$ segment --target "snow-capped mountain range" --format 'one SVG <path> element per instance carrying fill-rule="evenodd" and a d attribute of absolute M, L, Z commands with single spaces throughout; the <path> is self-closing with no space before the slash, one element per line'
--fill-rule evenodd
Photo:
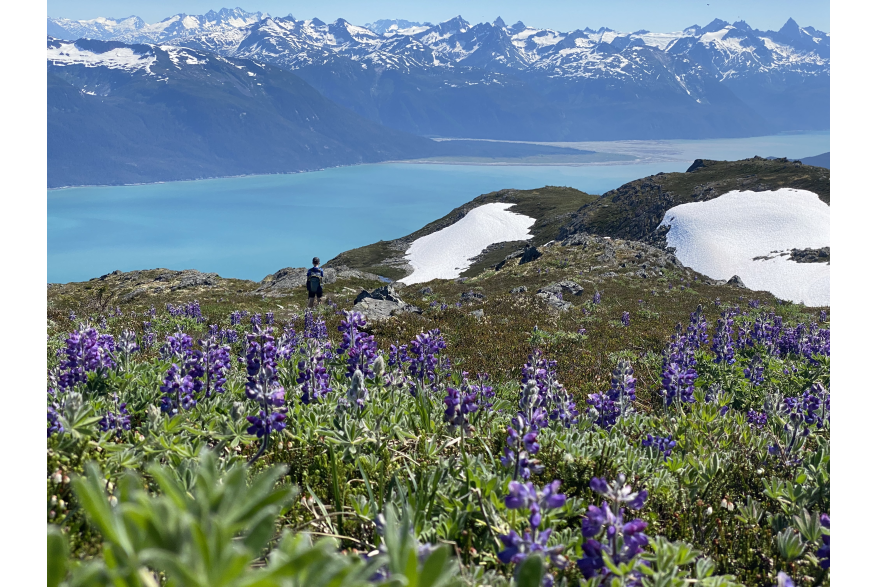
<path fill-rule="evenodd" d="M 742 21 L 731 24 L 720 20 L 670 33 L 583 28 L 568 32 L 531 28 L 520 22 L 509 26 L 501 19 L 472 25 L 459 16 L 435 25 L 399 20 L 380 20 L 361 27 L 340 19 L 330 23 L 246 12 L 236 7 L 196 16 L 180 14 L 151 25 L 136 17 L 82 21 L 48 19 L 49 36 L 67 39 L 89 38 L 137 43 L 170 44 L 274 65 L 295 72 L 331 100 L 383 125 L 422 135 L 529 140 L 570 140 L 644 138 L 703 138 L 713 136 L 743 136 L 787 130 L 828 129 L 830 35 L 788 20 L 779 31 L 756 31 Z"/>

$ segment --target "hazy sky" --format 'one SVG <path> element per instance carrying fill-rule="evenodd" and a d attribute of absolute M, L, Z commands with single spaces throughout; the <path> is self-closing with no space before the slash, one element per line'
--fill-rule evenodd
<path fill-rule="evenodd" d="M 415 1 L 391 0 L 245 0 L 240 6 L 246 10 L 266 12 L 278 17 L 292 14 L 299 19 L 318 18 L 328 22 L 340 17 L 358 25 L 384 18 L 400 18 L 415 21 L 441 22 L 460 14 L 470 23 L 492 21 L 500 15 L 508 25 L 521 20 L 527 25 L 564 31 L 587 27 L 596 28 L 603 26 L 623 31 L 644 29 L 663 32 L 680 30 L 693 24 L 704 25 L 716 17 L 731 22 L 742 19 L 755 28 L 777 30 L 790 16 L 803 26 L 811 26 L 829 33 L 829 0 L 543 0 L 419 0 Z M 116 18 L 137 15 L 149 22 L 156 22 L 177 13 L 202 14 L 212 9 L 237 6 L 235 2 L 223 4 L 208 0 L 48 0 L 48 15 L 52 17 L 87 19 L 103 16 Z"/>

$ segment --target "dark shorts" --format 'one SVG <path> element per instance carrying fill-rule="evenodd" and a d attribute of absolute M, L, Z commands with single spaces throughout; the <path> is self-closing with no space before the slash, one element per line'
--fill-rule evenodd
<path fill-rule="evenodd" d="M 323 291 L 321 285 L 317 290 L 316 292 L 311 292 L 313 291 L 308 290 L 308 298 L 312 298 L 314 297 L 321 298 L 323 295 Z"/>

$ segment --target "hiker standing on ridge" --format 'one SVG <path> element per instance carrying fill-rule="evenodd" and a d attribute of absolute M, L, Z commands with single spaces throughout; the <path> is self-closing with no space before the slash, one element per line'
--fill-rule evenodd
<path fill-rule="evenodd" d="M 308 308 L 313 308 L 315 304 L 320 304 L 323 293 L 322 288 L 322 281 L 324 276 L 324 272 L 319 266 L 320 260 L 317 256 L 312 259 L 313 267 L 308 270 L 306 276 L 306 285 L 308 292 Z"/>

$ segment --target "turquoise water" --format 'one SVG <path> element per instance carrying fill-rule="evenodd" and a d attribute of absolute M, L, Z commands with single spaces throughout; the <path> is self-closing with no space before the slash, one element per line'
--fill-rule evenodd
<path fill-rule="evenodd" d="M 345 250 L 406 235 L 479 195 L 504 188 L 530 189 L 547 185 L 569 186 L 591 193 L 602 193 L 634 179 L 659 172 L 684 171 L 694 158 L 734 159 L 755 154 L 800 157 L 814 155 L 830 150 L 827 132 L 746 139 L 642 142 L 651 162 L 645 164 L 570 166 L 510 166 L 387 164 L 354 166 L 300 174 L 258 176 L 118 187 L 86 187 L 47 191 L 48 239 L 47 282 L 81 281 L 119 269 L 123 271 L 161 267 L 216 272 L 222 276 L 259 280 L 285 266 L 306 266 L 315 254 L 326 260 Z M 604 143 L 600 150 L 632 153 L 636 143 Z"/>

